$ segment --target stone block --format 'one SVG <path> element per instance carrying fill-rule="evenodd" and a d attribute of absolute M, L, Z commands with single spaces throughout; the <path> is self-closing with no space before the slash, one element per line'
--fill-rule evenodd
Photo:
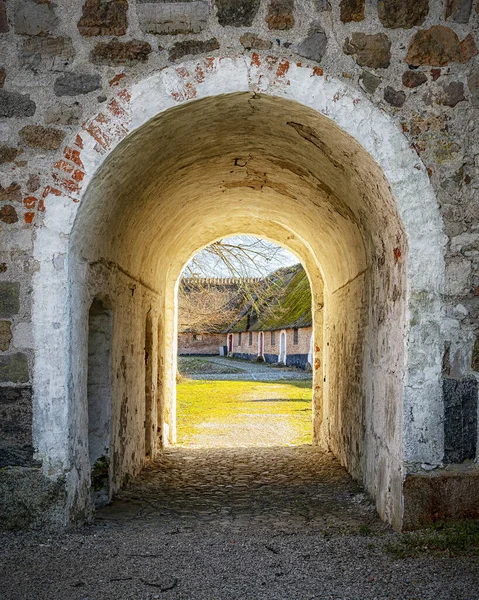
<path fill-rule="evenodd" d="M 51 34 L 55 29 L 58 23 L 58 19 L 55 13 L 53 2 L 48 1 L 40 2 L 33 0 L 23 0 L 20 2 L 16 2 L 14 16 L 14 27 L 15 33 L 30 36 Z"/>
<path fill-rule="evenodd" d="M 479 519 L 479 504 L 477 500 L 479 496 L 479 471 L 475 470 L 466 472 L 437 470 L 428 474 L 420 475 L 407 475 L 404 482 L 403 489 L 404 504 L 403 529 L 408 530 L 417 529 L 429 526 L 434 522 L 447 520 L 474 519 Z"/>
<path fill-rule="evenodd" d="M 446 20 L 452 20 L 458 23 L 468 24 L 470 16 L 472 7 L 472 0 L 446 0 L 445 17 Z"/>
<path fill-rule="evenodd" d="M 146 62 L 152 50 L 149 43 L 141 40 L 133 40 L 126 42 L 122 42 L 115 38 L 108 42 L 102 42 L 97 44 L 92 51 L 90 55 L 91 62 L 98 65 L 107 65 L 111 66 L 128 65 L 133 65 L 140 62 Z"/>
<path fill-rule="evenodd" d="M 189 34 L 195 34 L 201 32 L 206 26 L 209 15 L 211 11 L 211 4 L 206 0 L 186 0 L 177 2 L 173 2 L 166 0 L 139 0 L 136 4 L 136 9 L 140 27 L 143 32 L 164 35 Z"/>
<path fill-rule="evenodd" d="M 299 44 L 295 47 L 295 51 L 301 56 L 319 63 L 325 54 L 327 46 L 327 37 L 323 28 L 318 24 L 313 24 L 308 33 L 308 36 Z"/>
<path fill-rule="evenodd" d="M 369 94 L 374 94 L 379 85 L 381 81 L 381 78 L 367 71 L 363 71 L 359 79 L 362 86 Z"/>
<path fill-rule="evenodd" d="M 2 281 L 0 284 L 0 318 L 8 318 L 18 314 L 20 307 L 20 282 L 14 282 Z"/>
<path fill-rule="evenodd" d="M 23 117 L 28 117 L 33 116 L 36 110 L 36 104 L 31 100 L 30 95 L 16 92 L 7 91 L 3 89 L 0 89 L 0 118 Z"/>
<path fill-rule="evenodd" d="M 79 73 L 70 72 L 59 77 L 54 84 L 54 91 L 56 96 L 68 96 L 85 95 L 101 88 L 101 84 L 100 75 L 96 74 L 92 75 Z"/>
<path fill-rule="evenodd" d="M 22 353 L 13 353 L 15 354 L 4 355 L 0 355 L 0 382 L 17 383 L 27 383 L 29 380 L 29 373 L 27 356 Z"/>
<path fill-rule="evenodd" d="M 464 295 L 469 291 L 470 285 L 469 279 L 471 274 L 472 268 L 471 263 L 469 260 L 462 258 L 454 259 L 447 262 L 446 266 L 445 293 L 448 295 L 455 296 Z"/>
<path fill-rule="evenodd" d="M 245 27 L 249 27 L 252 25 L 258 11 L 260 4 L 260 0 L 216 0 L 215 5 L 217 9 L 217 15 L 220 25 L 224 26 Z"/>
<path fill-rule="evenodd" d="M 256 35 L 249 32 L 244 34 L 240 38 L 240 42 L 246 50 L 251 50 L 249 49 L 266 50 L 271 49 L 272 45 L 272 42 L 268 40 L 265 40 Z"/>
<path fill-rule="evenodd" d="M 68 67 L 74 59 L 75 53 L 71 39 L 66 37 L 53 37 L 32 37 L 24 40 L 21 49 L 21 57 L 22 65 L 35 71 L 41 68 L 56 71 L 61 71 Z"/>
<path fill-rule="evenodd" d="M 387 36 L 383 33 L 375 34 L 367 34 L 360 32 L 354 32 L 350 38 L 346 38 L 343 49 L 346 54 L 353 55 L 358 65 L 362 66 L 366 66 L 370 68 L 386 68 L 390 66 L 391 52 L 391 43 Z"/>
<path fill-rule="evenodd" d="M 420 25 L 424 22 L 429 10 L 429 0 L 380 0 L 378 3 L 378 15 L 381 22 L 385 27 L 392 28 L 409 28 Z"/>
<path fill-rule="evenodd" d="M 50 479 L 43 475 L 41 468 L 25 467 L 0 469 L 0 521 L 2 529 L 34 529 L 44 527 L 50 527 L 59 528 L 64 526 L 64 508 L 66 501 L 66 488 L 64 478 Z"/>
<path fill-rule="evenodd" d="M 32 395 L 30 387 L 21 388 L 7 387 L 0 387 L 0 468 L 7 466 L 31 466 L 33 459 L 32 434 Z"/>
<path fill-rule="evenodd" d="M 187 40 L 175 43 L 170 49 L 169 56 L 170 60 L 176 60 L 187 55 L 194 55 L 213 52 L 212 51 L 219 49 L 219 44 L 216 38 L 213 38 L 205 41 L 197 40 Z"/>
<path fill-rule="evenodd" d="M 8 351 L 13 336 L 11 328 L 11 322 L 2 320 L 0 323 L 0 351 Z M 0 392 L 1 394 L 1 389 Z"/>
<path fill-rule="evenodd" d="M 0 0 L 0 34 L 8 32 L 9 29 L 6 9 L 5 0 Z"/>
<path fill-rule="evenodd" d="M 447 27 L 441 26 L 433 26 L 426 30 L 420 30 L 415 34 L 410 43 L 405 61 L 410 65 L 415 66 L 427 65 L 434 66 L 445 66 L 452 62 L 465 63 L 473 56 L 477 55 L 478 51 L 474 40 L 471 35 L 467 36 L 461 43 L 456 33 Z"/>
<path fill-rule="evenodd" d="M 75 102 L 70 105 L 62 102 L 58 102 L 48 108 L 45 113 L 45 124 L 70 125 L 74 125 L 79 123 L 82 117 L 82 108 L 80 102 Z"/>
<path fill-rule="evenodd" d="M 268 12 L 266 17 L 266 21 L 270 30 L 290 30 L 294 25 L 294 0 L 271 0 L 268 8 Z"/>
<path fill-rule="evenodd" d="M 364 20 L 365 0 L 341 0 L 340 5 L 340 17 L 341 21 L 345 23 L 350 22 L 359 22 Z"/>
<path fill-rule="evenodd" d="M 473 106 L 479 106 L 479 69 L 474 69 L 470 74 L 468 78 L 468 87 L 470 94 L 470 99 Z"/>
<path fill-rule="evenodd" d="M 464 84 L 461 82 L 453 82 L 442 86 L 442 93 L 436 100 L 437 104 L 453 107 L 457 105 L 460 101 L 465 101 L 464 90 Z"/>
<path fill-rule="evenodd" d="M 82 8 L 82 15 L 78 23 L 78 29 L 81 35 L 86 36 L 121 36 L 126 34 L 128 25 L 128 20 L 127 16 L 128 10 L 128 4 L 127 0 L 86 0 Z"/>
<path fill-rule="evenodd" d="M 4 144 L 0 144 L 0 165 L 3 164 L 13 162 L 21 151 L 18 148 L 12 147 Z"/>
<path fill-rule="evenodd" d="M 7 224 L 13 224 L 18 222 L 18 217 L 16 209 L 11 205 L 5 205 L 0 208 L 0 220 Z"/>
<path fill-rule="evenodd" d="M 398 108 L 402 107 L 405 101 L 406 97 L 405 91 L 400 90 L 399 92 L 390 86 L 387 86 L 384 90 L 384 99 L 392 106 Z"/>
<path fill-rule="evenodd" d="M 19 135 L 23 143 L 30 147 L 48 150 L 55 150 L 60 147 L 65 136 L 65 132 L 54 128 L 37 125 L 27 125 L 20 130 Z"/>
<path fill-rule="evenodd" d="M 0 88 L 3 88 L 6 78 L 6 70 L 4 67 L 0 67 Z"/>
<path fill-rule="evenodd" d="M 16 183 L 13 183 L 6 187 L 5 188 L 0 185 L 0 202 L 22 202 L 22 196 L 21 189 L 20 185 Z"/>
<path fill-rule="evenodd" d="M 427 76 L 423 73 L 418 71 L 412 70 L 408 70 L 403 73 L 402 80 L 403 85 L 408 88 L 415 88 L 427 82 Z"/>
<path fill-rule="evenodd" d="M 474 460 L 476 456 L 478 430 L 477 425 L 478 393 L 478 382 L 475 377 L 459 380 L 448 378 L 443 379 L 443 389 L 445 413 L 444 422 L 444 437 L 445 441 L 444 462 L 449 463 L 460 463 L 467 459 Z"/>

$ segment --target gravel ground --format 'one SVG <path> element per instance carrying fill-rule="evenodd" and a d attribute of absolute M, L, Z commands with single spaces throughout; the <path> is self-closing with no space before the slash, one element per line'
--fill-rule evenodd
<path fill-rule="evenodd" d="M 251 361 L 228 358 L 218 357 L 201 357 L 201 359 L 224 367 L 232 367 L 241 369 L 244 372 L 227 374 L 207 373 L 188 374 L 187 377 L 192 379 L 213 380 L 241 380 L 264 381 L 297 380 L 311 380 L 312 374 L 301 369 L 276 367 L 265 363 L 259 363 Z M 184 361 L 188 357 L 182 357 Z"/>
<path fill-rule="evenodd" d="M 148 600 L 158 598 L 169 600 L 305 600 L 309 599 L 360 600 L 477 600 L 479 596 L 479 558 L 423 555 L 416 558 L 398 559 L 386 548 L 400 538 L 379 520 L 369 499 L 332 456 L 306 446 L 294 448 L 171 450 L 147 468 L 140 477 L 109 506 L 102 510 L 93 524 L 76 533 L 57 535 L 34 533 L 11 533 L 0 535 L 0 599 L 5 600 Z"/>

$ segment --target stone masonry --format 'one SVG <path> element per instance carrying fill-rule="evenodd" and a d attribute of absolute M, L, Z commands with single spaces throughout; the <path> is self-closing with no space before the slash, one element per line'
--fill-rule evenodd
<path fill-rule="evenodd" d="M 181 64 L 195 57 L 208 63 L 223 56 L 246 57 L 250 65 L 269 64 L 280 82 L 289 65 L 308 66 L 318 78 L 332 79 L 357 90 L 395 124 L 426 169 L 439 206 L 445 247 L 445 271 L 440 322 L 430 324 L 443 343 L 443 404 L 439 407 L 446 447 L 438 470 L 450 463 L 477 461 L 479 294 L 479 0 L 343 0 L 336 2 L 311 0 L 0 0 L 0 468 L 0 502 L 13 502 L 18 492 L 33 509 L 25 515 L 23 527 L 67 524 L 59 508 L 65 501 L 64 473 L 39 452 L 35 444 L 42 397 L 50 394 L 61 407 L 62 398 L 54 389 L 36 389 L 34 378 L 38 342 L 34 335 L 32 288 L 43 255 L 34 255 L 34 245 L 48 220 L 52 198 L 68 198 L 68 202 L 78 203 L 89 164 L 84 163 L 82 131 L 90 133 L 98 153 L 103 155 L 112 142 L 123 138 L 127 129 L 109 122 L 124 115 L 134 86 L 171 66 L 186 80 Z M 66 253 L 54 251 L 48 265 L 54 273 L 66 268 Z M 50 306 L 52 329 L 61 329 L 64 306 Z M 54 213 L 60 238 L 63 225 L 60 203 Z M 424 463 L 424 472 L 417 464 L 408 472 L 426 477 L 430 465 Z M 181 90 L 182 98 L 193 99 L 192 84 Z M 314 140 L 312 133 L 296 128 L 297 135 Z M 204 71 L 195 73 L 196 82 L 203 81 Z M 27 482 L 34 481 L 34 499 Z"/>

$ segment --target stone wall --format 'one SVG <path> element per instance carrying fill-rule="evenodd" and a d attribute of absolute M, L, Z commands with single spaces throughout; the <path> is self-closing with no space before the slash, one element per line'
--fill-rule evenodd
<path fill-rule="evenodd" d="M 53 300 L 42 307 L 42 321 L 33 322 L 32 291 L 42 262 L 44 290 L 56 288 L 59 276 L 67 270 L 68 235 L 74 218 L 66 207 L 78 202 L 92 165 L 83 158 L 84 142 L 78 131 L 86 131 L 100 156 L 130 131 L 120 120 L 127 112 L 132 88 L 170 66 L 179 70 L 178 99 L 192 99 L 214 57 L 245 56 L 253 68 L 265 68 L 261 85 L 287 85 L 285 76 L 290 64 L 310 66 L 315 77 L 334 80 L 359 92 L 354 102 L 370 102 L 394 122 L 417 154 L 418 170 L 425 166 L 441 212 L 446 264 L 441 322 L 431 320 L 430 329 L 442 344 L 445 406 L 440 399 L 431 409 L 442 431 L 426 431 L 427 411 L 405 398 L 404 425 L 400 411 L 381 415 L 360 413 L 349 415 L 347 427 L 362 426 L 345 436 L 352 441 L 365 436 L 362 427 L 369 427 L 372 441 L 387 422 L 391 439 L 398 440 L 398 428 L 404 427 L 406 466 L 411 472 L 477 454 L 477 444 L 470 440 L 477 408 L 479 313 L 479 177 L 478 113 L 479 105 L 479 0 L 385 0 L 377 3 L 363 0 L 186 0 L 179 2 L 132 0 L 58 0 L 0 0 L 0 413 L 0 466 L 37 469 L 59 477 L 71 468 L 71 459 L 53 434 L 56 460 L 48 465 L 46 447 L 40 448 L 34 437 L 45 424 L 41 401 L 48 397 L 61 414 L 65 391 L 54 376 L 60 367 L 54 364 L 39 388 L 33 377 L 48 360 L 49 347 L 71 352 L 62 328 L 71 308 Z M 143 333 L 145 312 L 154 304 L 158 321 L 165 301 L 151 292 L 151 281 L 132 282 L 129 273 L 116 272 L 114 285 L 110 280 L 104 289 L 117 285 L 126 321 Z M 387 320 L 395 314 L 373 315 L 384 326 L 379 331 L 382 347 L 372 359 L 371 378 L 358 394 L 368 393 L 388 372 L 383 359 L 400 340 L 388 338 Z M 117 458 L 124 474 L 133 473 L 142 465 L 140 437 Z M 353 473 L 364 472 L 365 465 L 345 451 L 340 433 L 343 416 L 332 413 L 330 422 L 339 424 L 337 452 Z M 407 312 L 410 324 L 438 311 L 435 299 L 422 295 L 413 298 L 418 313 Z M 351 310 L 330 316 L 331 339 L 341 340 L 342 323 L 356 313 L 353 296 L 354 285 L 342 295 L 351 294 Z M 380 278 L 384 257 L 377 255 L 375 269 L 389 299 L 406 292 L 396 282 Z M 141 371 L 143 340 L 139 335 L 123 335 Z M 341 362 L 337 360 L 329 378 L 336 381 L 335 393 L 358 393 L 341 384 Z M 405 241 L 389 239 L 395 262 L 400 270 Z M 193 76 L 182 71 L 182 63 L 196 57 L 204 63 Z M 350 322 L 350 329 L 358 343 L 369 344 L 368 333 Z M 85 316 L 94 286 L 87 275 L 88 290 L 80 304 Z M 130 286 L 135 285 L 135 318 L 128 317 Z M 318 139 L 293 123 L 289 129 L 304 139 Z M 418 229 L 429 226 L 421 222 L 422 195 L 416 201 Z M 420 370 L 429 368 L 426 353 L 415 357 Z M 469 425 L 458 428 L 456 410 L 460 410 Z M 426 435 L 428 452 L 421 456 L 419 437 Z M 383 487 L 383 481 L 369 481 L 369 491 Z M 437 267 L 431 263 L 431 277 L 439 278 Z M 102 224 L 95 224 L 85 235 L 93 235 Z M 368 303 L 382 292 L 375 289 L 367 299 Z M 339 86 L 336 101 L 339 107 L 343 90 Z M 388 386 L 400 386 L 399 379 L 390 379 Z M 354 349 L 341 350 L 341 361 Z M 398 468 L 392 461 L 385 471 Z"/>
<path fill-rule="evenodd" d="M 219 355 L 219 348 L 226 345 L 226 334 L 217 334 L 207 333 L 197 334 L 180 332 L 178 336 L 178 355 Z"/>

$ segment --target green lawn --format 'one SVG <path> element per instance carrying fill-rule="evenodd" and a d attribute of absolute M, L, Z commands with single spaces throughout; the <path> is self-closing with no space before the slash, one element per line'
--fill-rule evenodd
<path fill-rule="evenodd" d="M 230 365 L 224 365 L 215 363 L 205 358 L 181 356 L 178 359 L 178 370 L 181 375 L 206 374 L 231 374 L 244 372 L 244 369 Z"/>
<path fill-rule="evenodd" d="M 182 380 L 177 386 L 177 405 L 178 443 L 182 445 L 209 446 L 240 446 L 293 445 L 311 443 L 312 394 L 310 381 L 288 381 L 274 382 Z"/>

